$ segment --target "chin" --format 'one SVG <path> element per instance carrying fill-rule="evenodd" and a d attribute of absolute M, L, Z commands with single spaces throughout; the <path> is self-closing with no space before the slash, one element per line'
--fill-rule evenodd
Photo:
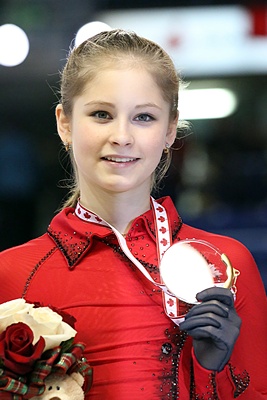
<path fill-rule="evenodd" d="M 111 184 L 110 183 L 104 187 L 108 192 L 112 193 L 116 194 L 115 193 L 119 194 L 120 193 L 132 192 L 140 189 L 140 184 L 130 184 L 129 182 L 121 183 L 115 183 Z"/>

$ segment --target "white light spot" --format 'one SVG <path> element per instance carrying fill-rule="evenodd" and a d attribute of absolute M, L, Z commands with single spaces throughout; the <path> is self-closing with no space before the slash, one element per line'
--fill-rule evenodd
<path fill-rule="evenodd" d="M 79 46 L 80 44 L 89 38 L 101 32 L 111 30 L 111 27 L 105 23 L 97 21 L 96 21 L 85 24 L 78 31 L 76 35 L 75 42 L 75 47 Z"/>
<path fill-rule="evenodd" d="M 180 116 L 181 119 L 189 120 L 194 119 L 205 119 L 224 118 L 232 114 L 236 110 L 237 106 L 237 101 L 236 97 L 234 93 L 228 89 L 218 88 L 212 88 L 208 89 L 195 89 L 189 90 L 185 89 L 180 92 L 179 106 Z"/>
<path fill-rule="evenodd" d="M 15 25 L 11 24 L 5 24 L 0 27 L 0 64 L 4 66 L 9 67 L 15 66 L 21 64 L 26 58 L 28 54 L 29 50 L 29 41 L 27 36 L 25 32 L 19 27 Z"/>

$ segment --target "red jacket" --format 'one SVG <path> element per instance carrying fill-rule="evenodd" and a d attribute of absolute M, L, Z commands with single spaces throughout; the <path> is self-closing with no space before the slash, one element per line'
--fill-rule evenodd
<path fill-rule="evenodd" d="M 254 400 L 267 399 L 267 312 L 265 290 L 252 255 L 242 244 L 233 239 L 210 233 L 183 224 L 169 197 L 159 200 L 168 211 L 174 241 L 187 238 L 203 239 L 215 245 L 229 257 L 234 268 L 241 272 L 237 280 L 237 296 L 235 305 L 242 322 L 241 332 L 229 362 L 220 373 L 214 373 L 201 367 L 194 357 L 191 338 L 179 330 L 163 312 L 161 292 L 145 279 L 138 269 L 129 261 L 121 250 L 114 234 L 106 227 L 82 221 L 74 215 L 73 209 L 68 208 L 57 214 L 44 235 L 25 244 L 2 252 L 0 256 L 0 303 L 23 296 L 28 300 L 52 305 L 70 313 L 76 318 L 77 339 L 87 343 L 86 356 L 94 370 L 94 384 L 87 398 L 100 400 L 177 399 L 185 400 L 194 399 L 230 400 L 237 397 L 243 400 Z M 159 279 L 158 263 L 156 255 L 155 232 L 152 211 L 148 211 L 133 222 L 127 237 L 127 244 L 137 259 L 141 261 L 154 278 Z"/>

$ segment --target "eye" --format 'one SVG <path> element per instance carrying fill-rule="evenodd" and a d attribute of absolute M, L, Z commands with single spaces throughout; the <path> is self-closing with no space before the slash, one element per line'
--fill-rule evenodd
<path fill-rule="evenodd" d="M 109 113 L 105 111 L 99 110 L 100 111 L 96 111 L 91 114 L 91 116 L 98 118 L 96 119 L 101 119 L 105 120 L 107 119 L 111 119 L 111 117 Z"/>
<path fill-rule="evenodd" d="M 134 118 L 138 121 L 143 122 L 149 122 L 155 120 L 155 118 L 149 114 L 147 114 L 143 113 L 145 114 L 140 114 L 136 117 Z"/>

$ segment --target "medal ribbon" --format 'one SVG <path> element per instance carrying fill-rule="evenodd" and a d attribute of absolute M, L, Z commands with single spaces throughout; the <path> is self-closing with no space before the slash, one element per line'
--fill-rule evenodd
<path fill-rule="evenodd" d="M 177 325 L 185 319 L 178 316 L 178 308 L 179 300 L 169 292 L 166 286 L 162 283 L 156 283 L 145 268 L 133 255 L 129 249 L 126 241 L 122 234 L 118 230 L 94 213 L 86 209 L 78 202 L 74 213 L 81 219 L 90 222 L 111 228 L 117 238 L 123 252 L 149 281 L 162 290 L 164 310 L 167 316 Z M 151 196 L 151 204 L 155 222 L 157 250 L 159 263 L 160 263 L 162 257 L 165 252 L 172 244 L 171 231 L 170 231 L 168 218 L 166 210 L 163 206 L 158 203 Z"/>

